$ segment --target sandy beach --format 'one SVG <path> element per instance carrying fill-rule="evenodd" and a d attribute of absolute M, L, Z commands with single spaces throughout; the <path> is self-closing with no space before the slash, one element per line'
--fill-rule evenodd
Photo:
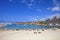
<path fill-rule="evenodd" d="M 0 31 L 0 40 L 60 40 L 60 29 L 55 30 L 51 29 L 43 30 L 39 29 L 41 30 L 25 30 L 13 31 L 12 30 L 8 31 Z"/>

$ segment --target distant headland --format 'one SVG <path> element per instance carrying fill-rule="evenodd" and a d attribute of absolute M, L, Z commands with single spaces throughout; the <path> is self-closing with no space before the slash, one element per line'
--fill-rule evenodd
<path fill-rule="evenodd" d="M 57 18 L 56 16 L 51 19 L 49 18 L 44 21 L 32 22 L 16 22 L 16 24 L 32 24 L 43 25 L 55 25 L 60 26 L 60 18 Z"/>
<path fill-rule="evenodd" d="M 42 25 L 47 26 L 45 25 L 49 26 L 47 25 L 52 26 L 60 26 L 60 18 L 59 18 L 55 16 L 56 17 L 54 17 L 51 19 L 49 18 L 43 21 L 31 22 L 14 22 L 10 23 L 0 24 L 0 26 L 3 26 L 9 24 L 31 24 Z"/>

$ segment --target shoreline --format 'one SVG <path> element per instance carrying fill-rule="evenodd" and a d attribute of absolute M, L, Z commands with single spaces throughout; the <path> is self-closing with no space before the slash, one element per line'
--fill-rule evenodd
<path fill-rule="evenodd" d="M 0 31 L 15 31 L 26 30 L 32 31 L 33 30 L 33 31 L 36 30 L 49 30 L 53 29 L 57 30 L 59 28 L 44 28 L 40 29 L 16 29 L 5 30 L 7 29 L 3 30 L 5 29 L 0 29 Z"/>

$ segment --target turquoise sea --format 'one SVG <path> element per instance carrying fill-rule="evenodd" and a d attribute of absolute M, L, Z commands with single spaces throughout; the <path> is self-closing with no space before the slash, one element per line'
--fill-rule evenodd
<path fill-rule="evenodd" d="M 8 30 L 15 29 L 19 30 L 20 29 L 45 29 L 50 28 L 54 28 L 56 26 L 44 26 L 31 24 L 10 24 L 12 25 L 8 25 L 1 27 L 0 28 L 0 29 L 4 29 Z"/>

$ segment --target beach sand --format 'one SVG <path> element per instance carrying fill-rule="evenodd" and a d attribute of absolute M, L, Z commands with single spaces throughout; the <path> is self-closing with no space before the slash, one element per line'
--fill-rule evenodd
<path fill-rule="evenodd" d="M 12 30 L 8 31 L 0 31 L 0 40 L 60 40 L 60 29 L 55 30 L 51 29 L 43 30 L 39 29 L 41 30 L 25 30 L 13 31 Z"/>

